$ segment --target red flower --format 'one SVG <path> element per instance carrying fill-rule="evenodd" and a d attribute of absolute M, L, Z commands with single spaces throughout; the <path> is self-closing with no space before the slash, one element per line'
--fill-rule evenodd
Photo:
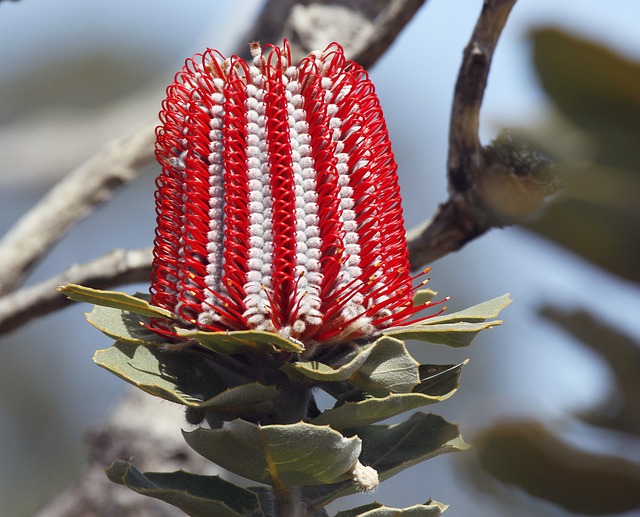
<path fill-rule="evenodd" d="M 292 66 L 289 47 L 269 47 L 266 53 L 254 42 L 250 64 L 236 56 L 227 59 L 210 49 L 189 60 L 168 88 L 157 133 L 156 155 L 163 169 L 157 180 L 156 204 L 157 220 L 151 292 L 153 304 L 170 310 L 197 328 L 215 331 L 256 329 L 274 332 L 309 343 L 354 339 L 378 333 L 381 329 L 404 322 L 417 310 L 412 303 L 412 287 L 395 161 L 379 101 L 366 71 L 344 57 L 343 49 L 335 43 Z"/>

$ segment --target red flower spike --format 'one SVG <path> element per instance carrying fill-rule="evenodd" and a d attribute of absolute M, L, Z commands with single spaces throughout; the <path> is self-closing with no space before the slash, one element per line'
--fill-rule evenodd
<path fill-rule="evenodd" d="M 378 98 L 365 70 L 344 58 L 343 49 L 336 43 L 307 57 L 293 67 L 288 44 L 281 48 L 252 44 L 253 63 L 208 50 L 187 61 L 169 88 L 160 114 L 161 124 L 157 131 L 156 155 L 163 169 L 158 179 L 156 198 L 157 221 L 151 291 L 153 304 L 172 311 L 193 326 L 212 331 L 256 329 L 270 331 L 308 343 L 334 342 L 372 336 L 387 327 L 405 324 L 419 309 L 412 306 L 413 295 L 395 162 Z"/>

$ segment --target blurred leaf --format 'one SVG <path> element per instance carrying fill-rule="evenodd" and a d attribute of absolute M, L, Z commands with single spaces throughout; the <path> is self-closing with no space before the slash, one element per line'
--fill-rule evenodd
<path fill-rule="evenodd" d="M 502 482 L 519 487 L 531 495 L 550 501 L 572 512 L 589 515 L 606 515 L 625 512 L 640 508 L 640 466 L 619 458 L 586 452 L 575 448 L 561 441 L 539 423 L 531 421 L 501 423 L 485 432 L 476 440 L 475 449 L 481 469 L 477 474 L 481 483 L 487 472 Z"/>
<path fill-rule="evenodd" d="M 279 393 L 275 387 L 254 383 L 245 384 L 229 388 L 225 383 L 201 356 L 183 349 L 179 354 L 130 342 L 118 341 L 110 348 L 97 351 L 94 356 L 94 360 L 97 364 L 144 391 L 158 397 L 190 407 L 216 409 L 221 412 L 226 407 L 233 407 L 237 412 L 239 407 L 245 407 L 274 398 Z"/>
<path fill-rule="evenodd" d="M 615 389 L 610 398 L 596 408 L 591 409 L 581 415 L 583 419 L 593 424 L 611 428 L 640 436 L 640 356 L 640 343 L 619 330 L 600 321 L 592 314 L 584 310 L 574 311 L 563 311 L 547 305 L 539 311 L 542 316 L 560 326 L 566 331 L 601 356 L 608 364 L 615 378 Z"/>
<path fill-rule="evenodd" d="M 429 501 L 422 505 L 416 505 L 408 508 L 400 509 L 387 507 L 377 502 L 362 506 L 349 510 L 338 512 L 334 517 L 438 517 L 446 510 L 447 506 L 437 502 Z"/>
<path fill-rule="evenodd" d="M 136 468 L 124 461 L 116 460 L 106 471 L 110 480 L 116 483 L 124 485 L 140 494 L 161 500 L 179 508 L 189 515 L 195 517 L 207 517 L 211 516 L 222 517 L 259 517 L 263 516 L 257 496 L 250 491 L 223 480 L 218 476 L 210 476 L 196 475 L 181 471 L 169 473 L 141 473 Z"/>
<path fill-rule="evenodd" d="M 454 394 L 457 388 L 462 366 L 467 362 L 444 367 L 431 365 L 420 365 L 420 372 L 426 375 L 420 383 L 414 387 L 412 393 L 392 394 L 382 398 L 367 398 L 363 400 L 343 403 L 335 408 L 325 411 L 319 416 L 313 419 L 312 423 L 319 425 L 326 424 L 338 430 L 375 423 L 413 409 L 445 400 Z"/>
<path fill-rule="evenodd" d="M 548 206 L 542 218 L 527 225 L 528 229 L 537 232 L 613 273 L 636 282 L 640 282 L 640 268 L 637 267 L 640 262 L 640 206 L 637 201 L 640 190 L 640 175 L 635 171 L 628 171 L 595 165 L 581 165 L 566 168 L 567 184 L 566 189 L 560 197 Z"/>
<path fill-rule="evenodd" d="M 496 317 L 501 310 L 511 303 L 508 294 L 471 307 L 458 313 L 445 314 L 425 320 L 419 323 L 411 325 L 392 327 L 384 331 L 384 335 L 404 340 L 412 339 L 447 345 L 454 347 L 468 346 L 480 331 L 502 324 L 500 320 L 485 321 Z"/>
<path fill-rule="evenodd" d="M 370 425 L 351 428 L 345 431 L 350 435 L 358 436 L 362 441 L 362 452 L 360 456 L 360 462 L 375 469 L 381 481 L 389 478 L 407 468 L 444 453 L 465 450 L 469 447 L 460 436 L 458 427 L 445 421 L 442 417 L 418 412 L 402 423 L 391 425 Z M 357 488 L 351 480 L 329 485 L 303 487 L 303 495 L 318 504 L 324 505 L 336 499 L 356 492 Z"/>
<path fill-rule="evenodd" d="M 563 115 L 580 131 L 581 148 L 569 152 L 560 144 L 574 138 L 575 130 L 558 124 L 543 128 L 543 137 L 553 154 L 555 146 L 567 163 L 560 165 L 566 185 L 564 192 L 547 209 L 542 219 L 530 223 L 527 227 L 614 273 L 640 283 L 640 205 L 636 202 L 640 191 L 640 156 L 637 151 L 640 140 L 640 63 L 633 62 L 600 45 L 553 28 L 542 28 L 531 33 L 535 66 L 542 86 Z M 590 158 L 594 163 L 584 162 Z"/>
<path fill-rule="evenodd" d="M 543 88 L 563 114 L 577 126 L 592 135 L 595 145 L 600 151 L 597 161 L 611 165 L 637 170 L 639 162 L 636 150 L 640 137 L 640 64 L 631 61 L 594 42 L 586 40 L 554 28 L 541 28 L 531 34 L 534 64 Z M 604 154 L 609 158 L 603 161 Z"/>
<path fill-rule="evenodd" d="M 150 305 L 147 301 L 138 296 L 133 296 L 120 292 L 102 290 L 94 289 L 74 284 L 67 284 L 58 288 L 58 290 L 74 301 L 91 303 L 92 304 L 119 309 L 150 317 L 171 318 L 173 315 L 168 311 L 164 309 Z"/>
<path fill-rule="evenodd" d="M 262 348 L 272 351 L 276 351 L 281 350 L 291 352 L 300 352 L 304 350 L 303 344 L 270 332 L 253 330 L 241 331 L 211 332 L 195 330 L 188 330 L 178 329 L 177 334 L 183 338 L 196 340 L 201 346 L 218 353 L 229 354 Z"/>
<path fill-rule="evenodd" d="M 220 429 L 209 429 L 199 428 L 192 432 L 183 432 L 185 439 L 190 447 L 206 458 L 233 473 L 258 482 L 274 485 L 299 486 L 332 483 L 346 479 L 350 470 L 355 465 L 361 450 L 361 442 L 357 437 L 347 438 L 327 426 L 317 426 L 305 423 L 260 426 L 239 419 L 229 422 L 225 422 Z"/>

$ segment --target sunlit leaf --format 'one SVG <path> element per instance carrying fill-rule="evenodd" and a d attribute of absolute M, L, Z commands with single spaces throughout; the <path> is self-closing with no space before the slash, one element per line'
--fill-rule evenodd
<path fill-rule="evenodd" d="M 425 320 L 419 323 L 411 325 L 392 327 L 384 331 L 384 335 L 404 340 L 411 339 L 425 341 L 436 344 L 442 344 L 454 347 L 468 346 L 480 331 L 502 324 L 501 320 L 490 320 L 497 317 L 501 310 L 511 303 L 508 294 L 503 296 L 487 301 L 456 313 L 445 314 Z"/>
<path fill-rule="evenodd" d="M 302 376 L 318 381 L 328 382 L 343 381 L 348 380 L 356 370 L 360 368 L 370 355 L 376 344 L 361 347 L 354 356 L 346 363 L 337 367 L 333 367 L 317 361 L 312 361 L 306 362 L 302 361 L 288 364 L 282 368 L 288 375 L 297 377 Z"/>
<path fill-rule="evenodd" d="M 149 302 L 139 297 L 118 292 L 94 289 L 74 284 L 67 284 L 58 288 L 58 290 L 74 301 L 91 303 L 92 304 L 119 309 L 150 317 L 170 318 L 174 317 L 171 312 L 161 308 L 150 305 Z"/>
<path fill-rule="evenodd" d="M 150 319 L 147 317 L 136 313 L 110 307 L 95 305 L 91 312 L 86 315 L 88 322 L 96 328 L 108 336 L 114 339 L 120 339 L 142 344 L 162 343 L 166 343 L 166 339 L 148 328 Z"/>
<path fill-rule="evenodd" d="M 375 423 L 414 409 L 445 400 L 454 394 L 457 388 L 461 369 L 466 362 L 455 365 L 438 366 L 434 365 L 421 365 L 420 369 L 422 381 L 414 387 L 411 393 L 392 394 L 382 398 L 367 398 L 363 400 L 346 402 L 333 409 L 327 410 L 310 422 L 318 425 L 327 424 L 338 430 Z"/>
<path fill-rule="evenodd" d="M 192 517 L 244 517 L 248 516 L 259 517 L 264 515 L 262 511 L 256 495 L 250 491 L 226 481 L 217 476 L 196 475 L 181 471 L 166 473 L 160 473 L 152 472 L 142 473 L 126 462 L 117 459 L 106 471 L 109 478 L 116 483 L 124 485 L 140 494 L 161 500 L 179 508 Z"/>
<path fill-rule="evenodd" d="M 304 346 L 302 343 L 285 338 L 277 334 L 269 332 L 252 330 L 242 331 L 232 331 L 212 332 L 196 330 L 184 330 L 178 329 L 177 332 L 180 337 L 187 339 L 192 339 L 198 342 L 202 346 L 213 351 L 224 354 L 236 353 L 263 348 L 272 351 L 277 351 L 300 352 L 304 350 Z"/>
<path fill-rule="evenodd" d="M 299 486 L 333 483 L 346 479 L 350 470 L 355 464 L 361 450 L 361 441 L 356 437 L 346 438 L 338 432 L 326 426 L 317 426 L 305 423 L 260 426 L 241 420 L 235 420 L 224 424 L 220 429 L 209 429 L 199 428 L 192 432 L 183 432 L 186 441 L 194 450 L 206 458 L 233 473 L 258 482 L 276 485 Z"/>
<path fill-rule="evenodd" d="M 376 502 L 349 510 L 338 512 L 334 517 L 438 517 L 446 510 L 448 506 L 442 504 L 434 501 L 429 501 L 422 505 L 416 505 L 402 509 L 388 507 Z"/>
<path fill-rule="evenodd" d="M 345 434 L 357 436 L 362 440 L 362 452 L 360 456 L 361 463 L 375 469 L 381 481 L 386 479 L 407 468 L 434 457 L 445 453 L 465 450 L 469 448 L 460 435 L 457 426 L 449 423 L 437 415 L 427 414 L 418 412 L 402 423 L 393 425 L 384 425 L 378 424 L 352 428 L 345 431 Z M 321 505 L 327 504 L 339 497 L 355 493 L 358 488 L 351 482 L 345 482 L 322 486 L 303 487 L 304 496 Z"/>
<path fill-rule="evenodd" d="M 362 366 L 356 370 L 350 378 L 351 382 L 368 393 L 376 397 L 383 397 L 393 393 L 409 393 L 419 382 L 419 364 L 408 352 L 402 341 L 388 337 L 378 339 Z"/>

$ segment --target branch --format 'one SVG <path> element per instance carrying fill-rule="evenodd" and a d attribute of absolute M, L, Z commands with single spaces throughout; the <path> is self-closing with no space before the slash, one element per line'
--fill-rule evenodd
<path fill-rule="evenodd" d="M 495 48 L 508 16 L 516 0 L 485 0 L 481 13 L 469 42 L 465 49 L 455 88 L 450 124 L 448 161 L 447 166 L 449 198 L 439 209 L 431 220 L 422 223 L 408 232 L 409 247 L 412 267 L 417 268 L 460 248 L 494 226 L 499 226 L 505 222 L 498 219 L 485 201 L 484 177 L 488 174 L 499 176 L 510 171 L 489 170 L 498 167 L 500 163 L 490 163 L 479 140 L 478 134 L 480 109 Z"/>
<path fill-rule="evenodd" d="M 154 124 L 148 123 L 123 138 L 107 143 L 103 149 L 72 172 L 61 181 L 34 207 L 19 220 L 0 242 L 0 263 L 3 267 L 0 271 L 0 295 L 6 295 L 20 285 L 28 272 L 51 248 L 66 232 L 72 225 L 90 213 L 96 206 L 110 198 L 115 189 L 137 177 L 142 169 L 153 162 Z"/>
<path fill-rule="evenodd" d="M 281 43 L 285 37 L 289 40 L 294 60 L 299 60 L 311 50 L 323 48 L 333 41 L 339 41 L 345 50 L 346 56 L 369 69 L 390 46 L 401 31 L 426 0 L 356 0 L 336 2 L 335 0 L 300 1 L 284 0 L 268 0 L 254 25 L 244 36 L 238 49 L 238 54 L 249 58 L 247 42 L 258 41 L 265 43 Z"/>
<path fill-rule="evenodd" d="M 12 293 L 0 299 L 0 335 L 11 331 L 31 320 L 58 310 L 68 305 L 71 301 L 57 291 L 57 286 L 69 283 L 73 283 L 85 285 L 100 289 L 107 289 L 119 285 L 140 282 L 146 282 L 150 277 L 152 255 L 151 248 L 136 250 L 126 250 L 116 249 L 101 257 L 81 265 L 73 265 L 64 272 L 38 284 Z"/>

